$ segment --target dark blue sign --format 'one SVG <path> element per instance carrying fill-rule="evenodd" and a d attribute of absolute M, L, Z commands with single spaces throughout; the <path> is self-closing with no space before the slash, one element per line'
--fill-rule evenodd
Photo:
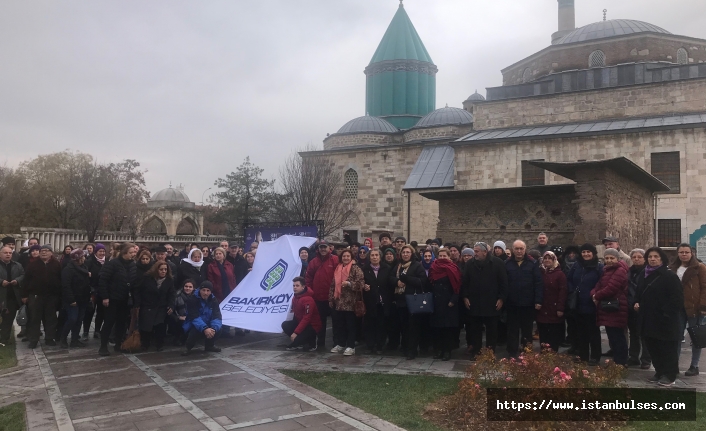
<path fill-rule="evenodd" d="M 251 244 L 255 241 L 261 242 L 264 241 L 273 241 L 284 235 L 300 236 L 318 238 L 318 227 L 314 225 L 312 226 L 296 226 L 274 227 L 260 227 L 246 228 L 245 231 L 244 250 L 249 252 Z"/>

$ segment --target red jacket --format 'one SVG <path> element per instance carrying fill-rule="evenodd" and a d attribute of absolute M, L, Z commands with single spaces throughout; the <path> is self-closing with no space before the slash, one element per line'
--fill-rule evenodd
<path fill-rule="evenodd" d="M 317 255 L 314 259 L 309 262 L 305 278 L 307 288 L 312 291 L 314 300 L 328 302 L 329 298 L 329 290 L 334 277 L 334 272 L 339 262 L 338 256 L 329 253 L 327 258 L 322 261 L 321 256 Z"/>
<path fill-rule="evenodd" d="M 236 287 L 236 280 L 234 271 L 234 267 L 230 262 L 226 260 L 223 265 L 227 275 L 229 287 L 223 290 L 221 272 L 217 263 L 214 259 L 207 267 L 207 280 L 211 282 L 213 286 L 212 292 L 218 301 L 220 302 L 224 300 L 228 293 Z"/>
<path fill-rule="evenodd" d="M 541 266 L 544 288 L 543 302 L 541 309 L 537 311 L 536 316 L 537 323 L 564 323 L 564 317 L 559 317 L 557 314 L 558 311 L 564 312 L 565 304 L 567 296 L 567 280 L 565 275 L 560 266 L 548 270 L 543 266 Z"/>
<path fill-rule="evenodd" d="M 298 295 L 294 295 L 292 305 L 292 309 L 294 313 L 294 319 L 299 322 L 299 323 L 293 333 L 300 334 L 309 324 L 318 333 L 321 329 L 322 326 L 317 306 L 313 298 L 313 292 L 307 288 L 304 292 Z"/>
<path fill-rule="evenodd" d="M 624 261 L 620 260 L 616 265 L 606 266 L 605 265 L 603 275 L 595 287 L 591 292 L 591 296 L 595 298 L 598 302 L 597 309 L 597 325 L 600 326 L 623 328 L 627 327 L 628 315 L 627 290 L 628 288 L 628 266 Z M 619 311 L 615 312 L 607 312 L 602 310 L 600 302 L 604 300 L 612 300 L 617 298 L 619 301 Z"/>

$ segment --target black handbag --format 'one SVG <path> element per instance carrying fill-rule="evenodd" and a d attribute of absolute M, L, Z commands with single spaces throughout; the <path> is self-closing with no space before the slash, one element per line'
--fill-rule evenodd
<path fill-rule="evenodd" d="M 611 300 L 603 300 L 600 302 L 601 310 L 605 312 L 611 312 L 609 313 L 621 311 L 620 310 L 620 306 L 619 301 L 618 299 L 613 299 Z"/>
<path fill-rule="evenodd" d="M 693 345 L 692 347 L 697 349 L 706 348 L 706 325 L 698 325 L 696 326 L 691 326 L 687 328 L 690 337 Z"/>
<path fill-rule="evenodd" d="M 433 297 L 432 293 L 423 293 L 419 294 L 415 293 L 416 294 L 409 294 L 405 295 L 408 310 L 410 314 L 429 314 L 433 313 L 434 309 Z"/>
<path fill-rule="evenodd" d="M 566 303 L 566 310 L 571 311 L 576 311 L 578 307 L 578 299 L 579 293 L 578 289 L 568 293 Z"/>

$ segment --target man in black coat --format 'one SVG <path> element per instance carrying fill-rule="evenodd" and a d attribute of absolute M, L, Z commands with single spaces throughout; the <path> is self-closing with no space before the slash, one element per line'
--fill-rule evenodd
<path fill-rule="evenodd" d="M 12 260 L 13 250 L 9 247 L 2 247 L 0 250 L 0 316 L 2 319 L 0 326 L 0 343 L 7 344 L 9 343 L 12 324 L 18 311 L 22 305 L 27 302 L 27 298 L 23 298 L 21 290 L 24 277 L 24 269 L 20 264 Z"/>
<path fill-rule="evenodd" d="M 381 252 L 377 249 L 371 249 L 369 255 L 369 262 L 363 266 L 364 282 L 363 298 L 366 306 L 366 312 L 363 320 L 364 324 L 365 338 L 368 349 L 371 353 L 381 354 L 387 337 L 385 322 L 385 308 L 390 306 L 393 290 L 390 284 L 390 272 L 391 268 L 385 263 L 381 261 Z"/>
<path fill-rule="evenodd" d="M 127 321 L 130 313 L 129 300 L 131 291 L 135 286 L 137 274 L 136 262 L 134 260 L 136 253 L 136 246 L 131 243 L 124 243 L 121 247 L 121 252 L 120 256 L 107 262 L 101 271 L 99 282 L 99 294 L 102 299 L 102 305 L 105 309 L 104 321 L 101 331 L 101 345 L 98 353 L 102 356 L 110 355 L 107 346 L 113 326 L 115 326 L 115 351 L 119 351 L 125 334 Z"/>
<path fill-rule="evenodd" d="M 58 321 L 56 313 L 60 304 L 62 290 L 61 281 L 62 266 L 53 255 L 53 248 L 49 245 L 42 245 L 39 258 L 28 265 L 25 278 L 29 321 L 27 329 L 27 334 L 30 348 L 36 348 L 40 335 L 40 326 L 43 325 L 45 334 L 45 345 L 55 347 Z"/>
<path fill-rule="evenodd" d="M 523 349 L 526 344 L 532 343 L 532 333 L 536 310 L 540 310 L 543 299 L 543 281 L 539 263 L 526 254 L 526 244 L 522 241 L 518 240 L 513 243 L 513 256 L 504 262 L 508 276 L 507 311 L 507 350 L 511 357 L 516 357 L 521 343 Z"/>
<path fill-rule="evenodd" d="M 489 246 L 485 243 L 479 242 L 473 247 L 474 253 L 474 258 L 466 262 L 463 275 L 461 292 L 466 313 L 465 314 L 471 332 L 467 334 L 467 341 L 473 360 L 480 351 L 482 346 L 482 332 L 485 325 L 486 339 L 486 347 L 494 351 L 497 344 L 498 324 L 501 309 L 506 299 L 508 280 L 504 262 L 489 252 Z"/>
<path fill-rule="evenodd" d="M 236 280 L 236 285 L 240 283 L 245 277 L 248 273 L 248 266 L 247 262 L 244 257 L 240 253 L 240 248 L 238 242 L 229 242 L 228 255 L 226 258 L 234 267 L 234 272 Z"/>

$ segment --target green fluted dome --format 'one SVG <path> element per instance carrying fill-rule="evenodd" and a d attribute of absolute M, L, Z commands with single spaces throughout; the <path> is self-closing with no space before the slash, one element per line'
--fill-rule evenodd
<path fill-rule="evenodd" d="M 435 76 L 438 71 L 403 6 L 400 5 L 365 72 L 366 76 L 366 113 L 372 116 L 381 117 L 401 129 L 411 128 L 425 115 L 435 110 L 436 88 Z"/>

